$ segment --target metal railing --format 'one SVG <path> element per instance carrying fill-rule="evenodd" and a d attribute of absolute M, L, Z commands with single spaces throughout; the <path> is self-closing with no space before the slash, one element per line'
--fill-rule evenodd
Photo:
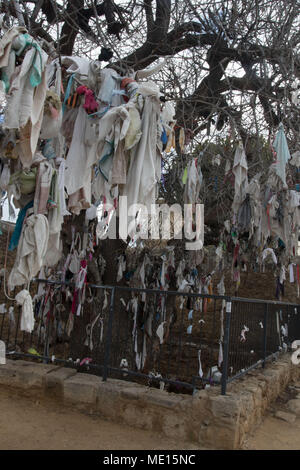
<path fill-rule="evenodd" d="M 264 368 L 266 363 L 270 360 L 277 359 L 280 354 L 289 351 L 294 340 L 300 339 L 300 305 L 280 302 L 241 298 L 232 298 L 232 311 L 227 319 L 230 325 L 228 339 L 228 362 L 223 364 L 223 374 L 226 379 L 226 384 L 244 375 L 251 370 L 259 366 Z M 226 392 L 226 386 L 224 386 L 223 394 Z"/>
<path fill-rule="evenodd" d="M 37 286 L 44 285 L 45 293 L 34 301 L 35 328 L 32 334 L 20 331 L 21 308 L 13 316 L 7 312 L 0 315 L 0 339 L 6 343 L 8 357 L 21 357 L 46 362 L 53 362 L 75 368 L 79 371 L 97 374 L 105 380 L 109 377 L 125 380 L 133 380 L 145 385 L 150 385 L 162 388 L 167 387 L 168 391 L 191 393 L 197 389 L 209 386 L 220 386 L 222 394 L 226 394 L 226 385 L 259 365 L 264 367 L 267 361 L 287 350 L 295 339 L 300 339 L 300 306 L 287 303 L 182 292 L 132 288 L 120 286 L 102 286 L 86 284 L 85 299 L 78 299 L 84 305 L 79 315 L 70 313 L 74 298 L 75 286 L 66 282 L 35 280 Z"/>

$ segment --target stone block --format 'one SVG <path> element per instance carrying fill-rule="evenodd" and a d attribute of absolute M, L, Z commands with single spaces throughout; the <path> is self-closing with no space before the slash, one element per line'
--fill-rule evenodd
<path fill-rule="evenodd" d="M 143 400 L 147 402 L 148 405 L 152 405 L 164 408 L 172 409 L 175 408 L 182 402 L 183 398 L 182 396 L 173 394 L 168 394 L 167 392 L 163 392 L 157 389 L 153 389 L 149 390 L 149 388 L 143 396 Z"/>
<path fill-rule="evenodd" d="M 29 362 L 21 360 L 13 361 L 9 359 L 5 365 L 0 366 L 0 384 L 11 386 L 13 386 L 17 388 L 26 389 L 34 387 L 35 388 L 42 388 L 44 384 L 45 376 L 50 372 L 58 368 L 57 366 L 50 364 L 45 364 Z"/>
<path fill-rule="evenodd" d="M 17 381 L 22 388 L 29 388 L 36 387 L 41 388 L 44 386 L 45 380 L 46 375 L 50 372 L 57 369 L 57 366 L 49 364 L 39 364 L 27 362 L 21 366 L 17 371 Z"/>
<path fill-rule="evenodd" d="M 275 414 L 276 419 L 277 418 L 285 421 L 292 424 L 296 419 L 296 415 L 291 413 L 281 411 L 277 411 Z"/>
<path fill-rule="evenodd" d="M 6 360 L 6 364 L 0 366 L 0 385 L 7 386 L 16 385 L 16 378 L 17 372 L 16 374 L 17 368 L 17 362 L 20 362 L 18 361 Z M 25 361 L 21 361 L 22 363 Z"/>
<path fill-rule="evenodd" d="M 235 450 L 238 446 L 238 439 L 236 427 L 230 424 L 226 425 L 220 423 L 213 426 L 207 426 L 205 436 L 201 437 L 204 439 L 204 445 L 208 445 L 213 447 L 214 449 L 223 450 Z"/>
<path fill-rule="evenodd" d="M 64 381 L 69 378 L 74 376 L 78 373 L 75 369 L 63 367 L 50 371 L 45 377 L 45 392 L 47 395 L 54 396 L 58 395 L 59 396 L 63 396 L 64 385 Z"/>
<path fill-rule="evenodd" d="M 294 413 L 298 416 L 300 416 L 300 399 L 293 399 L 288 401 L 287 406 L 290 411 Z"/>
<path fill-rule="evenodd" d="M 192 427 L 186 426 L 185 420 L 183 415 L 173 412 L 168 412 L 161 415 L 162 426 L 162 430 L 164 434 L 170 438 L 174 438 L 182 440 L 190 440 L 193 435 L 192 431 L 193 431 Z M 195 436 L 192 440 L 196 440 Z"/>
<path fill-rule="evenodd" d="M 122 414 L 121 418 L 123 422 L 124 422 L 130 426 L 133 426 L 142 429 L 152 430 L 153 415 L 147 407 L 138 407 L 133 403 L 127 403 L 122 410 Z"/>
<path fill-rule="evenodd" d="M 84 407 L 92 405 L 96 406 L 97 398 L 100 384 L 102 379 L 100 377 L 88 374 L 82 373 L 77 373 L 76 375 L 68 378 L 63 382 L 63 397 L 65 405 L 71 404 L 75 404 L 81 407 Z"/>
<path fill-rule="evenodd" d="M 233 397 L 226 395 L 224 396 L 220 395 L 215 397 L 211 397 L 209 401 L 211 410 L 214 417 L 218 418 L 227 417 L 234 417 L 238 418 L 240 412 L 238 395 L 237 397 Z"/>
<path fill-rule="evenodd" d="M 115 421 L 121 421 L 121 391 L 124 386 L 124 382 L 112 379 L 108 379 L 106 382 L 100 381 L 97 391 L 96 409 L 100 414 L 102 416 L 106 418 L 112 419 Z"/>
<path fill-rule="evenodd" d="M 136 386 L 137 387 L 126 387 L 126 384 L 123 384 L 123 386 L 121 390 L 121 397 L 126 400 L 136 400 L 136 401 L 143 398 L 145 394 L 146 393 L 145 388 Z"/>

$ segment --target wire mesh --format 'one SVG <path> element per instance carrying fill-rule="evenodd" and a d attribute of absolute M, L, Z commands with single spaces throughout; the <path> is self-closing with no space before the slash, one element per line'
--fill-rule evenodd
<path fill-rule="evenodd" d="M 189 392 L 196 388 L 222 384 L 225 394 L 227 383 L 259 365 L 264 366 L 267 358 L 288 350 L 294 340 L 300 338 L 300 306 L 291 304 L 199 294 L 121 287 L 86 285 L 84 292 L 77 292 L 74 285 L 46 281 L 40 284 L 34 299 L 35 328 L 31 333 L 21 331 L 21 307 L 13 314 L 6 312 L 0 316 L 0 339 L 5 341 L 8 355 L 22 356 L 46 362 L 57 360 L 82 371 L 101 375 L 105 381 L 107 377 L 136 381 L 142 384 L 164 388 L 176 392 Z M 230 315 L 224 307 L 230 300 L 232 305 Z"/>

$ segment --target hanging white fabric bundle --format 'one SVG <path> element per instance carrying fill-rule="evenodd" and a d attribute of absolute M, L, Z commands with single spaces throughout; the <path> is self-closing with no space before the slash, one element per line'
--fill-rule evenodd
<path fill-rule="evenodd" d="M 159 338 L 160 342 L 160 344 L 163 344 L 164 334 L 164 326 L 166 322 L 164 320 L 158 327 L 156 333 L 156 334 Z"/>
<path fill-rule="evenodd" d="M 133 320 L 133 327 L 132 334 L 133 338 L 135 338 L 136 332 L 137 320 L 138 304 L 138 300 L 136 296 L 132 301 L 133 315 L 134 313 Z"/>
<path fill-rule="evenodd" d="M 294 278 L 294 267 L 293 269 L 294 264 L 292 263 L 290 263 L 289 268 L 289 275 L 290 283 L 294 283 L 295 279 Z"/>
<path fill-rule="evenodd" d="M 6 305 L 5 304 L 1 304 L 0 307 L 0 314 L 3 314 L 7 312 Z"/>
<path fill-rule="evenodd" d="M 142 351 L 141 353 L 137 353 L 136 351 L 136 362 L 137 370 L 141 370 L 142 364 Z"/>
<path fill-rule="evenodd" d="M 272 258 L 274 263 L 277 264 L 277 258 L 275 254 L 273 249 L 269 248 L 266 248 L 262 253 L 262 261 L 264 261 L 264 260 L 267 256 L 267 255 L 271 254 Z"/>
<path fill-rule="evenodd" d="M 145 364 L 147 356 L 146 340 L 146 336 L 145 333 L 143 339 L 143 343 L 142 360 L 142 369 L 144 369 Z"/>
<path fill-rule="evenodd" d="M 144 289 L 145 285 L 145 257 L 139 271 L 139 276 L 141 280 L 141 285 Z"/>
<path fill-rule="evenodd" d="M 119 282 L 123 278 L 123 274 L 126 269 L 126 259 L 124 255 L 120 255 L 118 259 L 118 265 L 117 282 Z"/>
<path fill-rule="evenodd" d="M 286 179 L 286 165 L 291 157 L 289 151 L 286 137 L 284 131 L 283 125 L 281 122 L 273 145 L 276 152 L 276 158 L 277 156 L 276 165 L 276 173 L 282 181 L 284 188 L 287 188 Z"/>
<path fill-rule="evenodd" d="M 201 170 L 200 163 L 199 159 L 196 167 L 196 163 L 197 159 L 194 159 L 188 163 L 188 177 L 185 185 L 184 196 L 184 202 L 187 204 L 193 204 L 198 202 L 199 194 L 202 185 L 203 177 Z"/>
<path fill-rule="evenodd" d="M 290 159 L 290 164 L 297 167 L 298 169 L 300 166 L 300 151 L 297 151 L 293 153 L 292 156 L 291 161 Z"/>
<path fill-rule="evenodd" d="M 148 78 L 153 75 L 161 71 L 165 64 L 166 64 L 166 60 L 164 58 L 163 60 L 152 67 L 134 72 L 134 78 L 138 80 L 142 80 L 143 79 Z"/>
<path fill-rule="evenodd" d="M 65 196 L 65 188 L 64 190 L 65 184 L 65 164 L 66 162 L 64 158 L 56 158 L 56 163 L 60 163 L 58 174 L 58 181 L 57 181 L 59 192 L 59 204 L 62 216 L 66 216 L 71 215 L 68 211 L 66 207 Z"/>
<path fill-rule="evenodd" d="M 12 48 L 15 49 L 17 48 L 17 41 L 16 43 L 17 38 L 20 34 L 25 33 L 27 32 L 26 28 L 22 26 L 17 26 L 19 27 L 13 27 L 11 28 L 7 31 L 5 33 L 2 37 L 0 41 L 0 68 L 2 68 L 7 67 L 9 63 L 9 59 Z"/>
<path fill-rule="evenodd" d="M 234 213 L 237 213 L 241 203 L 242 203 L 246 194 L 245 190 L 248 184 L 248 175 L 247 177 L 248 168 L 246 156 L 244 148 L 242 143 L 240 141 L 235 153 L 234 162 L 232 171 L 235 177 L 235 191 L 234 200 L 232 205 Z"/>
<path fill-rule="evenodd" d="M 242 328 L 240 340 L 241 342 L 245 342 L 246 340 L 246 338 L 245 333 L 249 331 L 249 328 L 248 327 L 244 325 L 243 330 Z"/>
<path fill-rule="evenodd" d="M 219 349 L 218 362 L 218 366 L 221 367 L 223 360 L 223 351 L 222 342 L 220 339 L 219 344 Z"/>
<path fill-rule="evenodd" d="M 0 365 L 5 365 L 6 363 L 6 347 L 4 341 L 0 341 Z"/>
<path fill-rule="evenodd" d="M 198 350 L 198 354 L 199 368 L 199 375 L 202 379 L 203 376 L 203 373 L 201 361 L 201 350 Z"/>
<path fill-rule="evenodd" d="M 164 255 L 160 258 L 162 259 L 161 276 L 160 282 L 161 282 L 162 287 L 165 287 L 165 281 L 166 265 L 167 259 L 165 255 Z"/>
<path fill-rule="evenodd" d="M 12 306 L 10 307 L 9 308 L 9 320 L 14 326 L 15 324 L 14 308 L 13 306 Z"/>
<path fill-rule="evenodd" d="M 217 284 L 217 289 L 218 293 L 220 296 L 224 296 L 225 294 L 225 293 L 224 276 L 225 275 L 223 275 L 218 285 Z"/>
<path fill-rule="evenodd" d="M 80 292 L 82 289 L 82 295 L 84 298 L 85 292 L 85 281 L 87 273 L 87 267 L 83 268 L 85 267 L 81 266 L 79 272 L 76 277 L 76 284 L 75 282 L 76 290 L 77 288 Z M 81 300 L 78 304 L 76 314 L 76 316 L 80 316 L 83 303 L 84 303 L 84 300 L 82 298 Z"/>
<path fill-rule="evenodd" d="M 65 56 L 61 57 L 61 63 L 66 67 L 68 67 L 66 71 L 67 74 L 76 74 L 76 78 L 78 78 L 82 84 L 87 84 L 87 82 L 89 71 L 89 61 L 87 58 L 83 58 L 76 56 Z"/>
<path fill-rule="evenodd" d="M 294 105 L 297 106 L 300 104 L 300 81 L 297 79 L 295 79 L 291 86 L 292 90 L 293 90 L 291 93 L 291 100 Z"/>
<path fill-rule="evenodd" d="M 280 275 L 279 280 L 280 278 L 280 283 L 283 284 L 283 283 L 286 279 L 286 270 L 284 266 L 282 266 L 280 270 Z"/>
<path fill-rule="evenodd" d="M 108 304 L 108 301 L 107 292 L 105 289 L 104 294 L 104 300 L 102 308 L 102 312 L 103 311 L 107 308 Z"/>
<path fill-rule="evenodd" d="M 44 263 L 44 258 L 47 251 L 49 235 L 49 227 L 47 218 L 42 214 L 28 216 L 24 225 L 18 246 L 15 263 L 8 280 L 9 289 L 11 290 L 16 286 L 28 283 L 40 270 Z"/>
<path fill-rule="evenodd" d="M 8 189 L 10 178 L 10 169 L 7 163 L 5 163 L 2 170 L 0 178 L 0 189 L 3 191 L 7 191 Z"/>
<path fill-rule="evenodd" d="M 286 323 L 284 327 L 282 324 L 281 328 L 281 332 L 283 337 L 287 337 L 288 335 L 288 331 Z"/>
<path fill-rule="evenodd" d="M 95 319 L 92 323 L 87 325 L 86 330 L 87 336 L 84 345 L 87 346 L 88 346 L 91 351 L 94 349 L 93 342 L 93 330 L 101 314 L 98 314 Z M 100 342 L 102 342 L 103 328 L 103 322 L 102 320 L 101 327 Z"/>
<path fill-rule="evenodd" d="M 185 260 L 181 260 L 179 263 L 178 267 L 175 274 L 176 278 L 176 284 L 179 289 L 184 279 L 183 273 L 185 268 Z"/>
<path fill-rule="evenodd" d="M 137 203 L 144 204 L 150 209 L 152 204 L 154 204 L 156 195 L 156 183 L 160 181 L 161 175 L 161 157 L 157 149 L 157 130 L 160 114 L 160 92 L 158 87 L 152 82 L 148 82 L 140 85 L 138 91 L 144 97 L 144 104 L 142 120 L 141 137 L 137 145 L 132 149 L 126 185 L 122 189 L 122 195 L 127 197 L 128 208 Z"/>
<path fill-rule="evenodd" d="M 95 164 L 97 160 L 97 155 L 96 151 L 97 143 L 96 136 L 92 139 L 87 139 L 87 130 L 91 130 L 92 123 L 82 105 L 80 106 L 75 123 L 72 141 L 66 158 L 65 179 L 65 185 L 69 196 L 73 196 L 74 202 L 71 202 L 69 197 L 69 207 L 72 212 L 79 213 L 81 209 L 90 207 L 91 197 L 91 172 L 93 164 Z M 79 194 L 80 200 L 80 204 L 77 204 L 76 194 Z"/>
<path fill-rule="evenodd" d="M 91 205 L 91 207 L 86 210 L 86 221 L 94 220 L 97 216 L 98 209 L 96 205 Z"/>
<path fill-rule="evenodd" d="M 72 242 L 70 250 L 68 263 L 68 265 L 66 261 L 67 269 L 68 269 L 74 274 L 75 274 L 79 273 L 80 269 L 80 255 L 82 247 L 80 234 L 78 231 L 75 238 L 75 232 L 72 226 Z"/>
<path fill-rule="evenodd" d="M 68 319 L 66 327 L 66 332 L 68 337 L 70 337 L 74 327 L 74 317 L 73 313 L 70 313 Z"/>
<path fill-rule="evenodd" d="M 45 68 L 48 56 L 41 48 L 36 54 L 38 46 L 36 42 L 32 39 L 32 43 L 33 47 L 30 47 L 25 54 L 19 73 L 15 75 L 11 85 L 11 93 L 8 98 L 8 104 L 5 116 L 5 128 L 12 129 L 20 129 L 20 152 L 19 157 L 24 167 L 29 168 L 37 147 L 44 111 L 44 103 L 46 95 L 46 77 Z M 31 74 L 33 69 L 40 75 L 41 79 L 40 83 L 36 86 L 32 86 L 31 81 Z M 34 60 L 37 54 L 39 60 Z M 38 66 L 39 70 L 36 70 Z"/>
<path fill-rule="evenodd" d="M 191 287 L 188 281 L 184 279 L 183 280 L 179 287 L 178 291 L 181 292 L 188 292 L 191 288 Z"/>
<path fill-rule="evenodd" d="M 17 304 L 22 306 L 22 314 L 21 319 L 20 330 L 23 331 L 30 333 L 33 331 L 35 321 L 33 312 L 32 299 L 30 293 L 26 290 L 24 289 L 18 293 L 15 299 L 17 303 Z"/>

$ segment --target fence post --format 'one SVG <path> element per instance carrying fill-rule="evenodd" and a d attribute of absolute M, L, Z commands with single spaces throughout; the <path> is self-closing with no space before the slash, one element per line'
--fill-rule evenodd
<path fill-rule="evenodd" d="M 45 337 L 44 347 L 44 351 L 43 354 L 45 358 L 42 362 L 47 364 L 49 361 L 49 343 L 50 325 L 50 317 L 47 322 L 47 320 L 46 319 Z"/>
<path fill-rule="evenodd" d="M 226 395 L 227 382 L 228 374 L 228 368 L 229 346 L 230 325 L 231 317 L 231 312 L 232 304 L 231 299 L 227 299 L 226 306 L 226 322 L 224 336 L 224 347 L 223 364 L 222 368 L 221 389 L 221 393 L 222 395 Z"/>
<path fill-rule="evenodd" d="M 103 369 L 103 373 L 102 377 L 103 381 L 106 381 L 108 376 L 108 370 L 110 355 L 111 345 L 112 339 L 112 335 L 113 317 L 114 313 L 115 291 L 116 287 L 113 287 L 111 292 L 110 307 L 109 311 L 108 328 L 106 338 L 105 352 Z"/>
<path fill-rule="evenodd" d="M 267 302 L 265 305 L 264 315 L 263 330 L 263 362 L 262 366 L 264 369 L 266 360 L 267 352 L 267 334 L 268 316 L 268 311 L 269 305 Z"/>

